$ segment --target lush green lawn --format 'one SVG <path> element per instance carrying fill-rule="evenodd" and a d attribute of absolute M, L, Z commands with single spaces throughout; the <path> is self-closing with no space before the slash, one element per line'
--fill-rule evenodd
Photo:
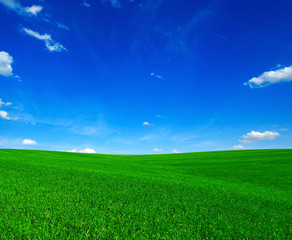
<path fill-rule="evenodd" d="M 285 239 L 292 239 L 291 221 L 292 203 L 292 150 L 274 150 L 230 151 L 180 154 L 131 156 L 86 154 L 20 150 L 0 150 L 0 239 L 134 239 Z"/>

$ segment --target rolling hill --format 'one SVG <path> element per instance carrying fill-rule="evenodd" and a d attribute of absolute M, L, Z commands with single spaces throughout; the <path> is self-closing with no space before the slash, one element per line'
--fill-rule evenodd
<path fill-rule="evenodd" d="M 24 150 L 11 150 L 1 149 L 0 157 L 0 239 L 7 239 L 292 239 L 291 225 L 292 195 L 292 150 L 252 150 L 150 155 L 106 155 Z"/>

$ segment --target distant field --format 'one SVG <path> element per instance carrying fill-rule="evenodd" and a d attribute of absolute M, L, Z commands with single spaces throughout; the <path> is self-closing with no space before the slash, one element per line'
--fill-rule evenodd
<path fill-rule="evenodd" d="M 19 150 L 0 150 L 0 239 L 292 239 L 291 219 L 292 205 L 292 150 L 255 150 L 153 155 L 105 155 Z"/>

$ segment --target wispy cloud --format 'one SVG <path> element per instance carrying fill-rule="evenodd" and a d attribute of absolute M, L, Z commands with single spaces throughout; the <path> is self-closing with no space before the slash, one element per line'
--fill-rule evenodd
<path fill-rule="evenodd" d="M 196 135 L 179 134 L 173 136 L 169 139 L 173 142 L 181 143 L 185 143 L 190 141 L 197 137 Z"/>
<path fill-rule="evenodd" d="M 242 143 L 248 143 L 246 144 L 257 142 L 257 141 L 272 140 L 281 135 L 277 132 L 276 131 L 272 132 L 272 131 L 258 132 L 252 130 L 249 134 L 248 132 L 247 134 L 242 136 L 242 137 L 243 138 L 238 141 Z"/>
<path fill-rule="evenodd" d="M 13 57 L 9 55 L 9 53 L 2 51 L 0 53 L 0 75 L 7 77 L 12 76 L 13 76 L 12 71 L 13 70 L 11 64 L 12 66 L 13 61 Z"/>
<path fill-rule="evenodd" d="M 151 140 L 152 138 L 152 136 L 145 136 L 138 139 L 143 141 L 147 140 Z"/>
<path fill-rule="evenodd" d="M 156 152 L 163 152 L 163 149 L 155 148 L 151 151 Z"/>
<path fill-rule="evenodd" d="M 45 45 L 50 52 L 56 52 L 67 51 L 67 50 L 64 46 L 59 43 L 54 41 L 51 36 L 52 35 L 46 34 L 42 34 L 44 35 L 39 34 L 39 33 L 27 28 L 23 27 L 22 30 L 24 33 L 28 35 L 44 42 L 45 44 Z"/>
<path fill-rule="evenodd" d="M 84 7 L 90 7 L 92 5 L 90 4 L 85 0 L 84 0 L 82 4 Z"/>
<path fill-rule="evenodd" d="M 7 8 L 16 12 L 17 14 L 22 15 L 35 16 L 43 10 L 43 7 L 38 5 L 33 5 L 30 7 L 26 7 L 22 6 L 20 2 L 17 0 L 0 0 L 0 4 L 4 5 Z"/>
<path fill-rule="evenodd" d="M 150 73 L 150 76 L 158 79 L 164 80 L 164 77 L 155 73 L 151 72 L 153 73 Z"/>
<path fill-rule="evenodd" d="M 58 22 L 57 21 L 57 26 L 62 29 L 66 30 L 70 30 L 69 27 L 68 27 L 65 25 Z"/>
<path fill-rule="evenodd" d="M 143 122 L 143 126 L 150 126 L 153 125 L 148 122 Z"/>
<path fill-rule="evenodd" d="M 269 71 L 265 72 L 258 77 L 254 77 L 247 82 L 244 83 L 244 85 L 248 86 L 251 88 L 258 88 L 265 87 L 269 85 L 281 82 L 287 82 L 292 81 L 292 66 L 288 67 L 285 67 L 277 70 Z"/>
<path fill-rule="evenodd" d="M 3 102 L 1 98 L 0 99 L 0 108 L 3 106 L 1 105 L 6 106 L 10 106 L 13 104 L 10 102 Z"/>
<path fill-rule="evenodd" d="M 121 7 L 121 2 L 120 4 L 119 0 L 101 0 L 103 3 L 108 2 L 115 8 L 117 8 Z"/>
<path fill-rule="evenodd" d="M 22 144 L 23 145 L 35 145 L 38 143 L 34 140 L 30 139 L 23 139 Z"/>

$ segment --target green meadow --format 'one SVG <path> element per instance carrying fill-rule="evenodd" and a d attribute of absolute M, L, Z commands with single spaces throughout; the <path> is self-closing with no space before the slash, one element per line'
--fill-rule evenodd
<path fill-rule="evenodd" d="M 0 239 L 292 239 L 292 186 L 292 150 L 253 150 L 151 155 L 106 155 L 23 150 L 2 150 L 0 152 Z"/>

